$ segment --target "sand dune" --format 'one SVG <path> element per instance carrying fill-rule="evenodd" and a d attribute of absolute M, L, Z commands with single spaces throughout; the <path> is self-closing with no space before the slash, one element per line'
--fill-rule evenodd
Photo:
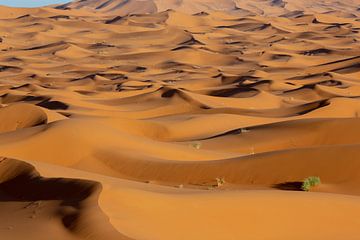
<path fill-rule="evenodd" d="M 0 162 L 0 235 L 7 239 L 57 239 L 146 239 L 157 240 L 303 239 L 359 239 L 359 210 L 360 90 L 359 86 L 360 68 L 360 19 L 357 1 L 246 1 L 226 0 L 222 1 L 108 0 L 87 0 L 33 9 L 0 7 L 0 152 L 3 157 Z M 310 176 L 319 176 L 322 183 L 308 192 L 301 191 L 302 180 Z"/>
<path fill-rule="evenodd" d="M 68 10 L 71 9 L 84 9 L 92 11 L 119 15 L 152 13 L 164 11 L 171 9 L 192 14 L 195 13 L 211 11 L 224 11 L 243 14 L 276 15 L 295 16 L 304 12 L 321 13 L 330 14 L 336 16 L 352 17 L 357 16 L 358 4 L 358 0 L 345 0 L 341 2 L 321 0 L 319 1 L 309 1 L 301 2 L 294 0 L 257 0 L 253 1 L 233 0 L 223 0 L 219 1 L 215 0 L 78 0 L 68 3 L 56 5 L 55 8 Z"/>
<path fill-rule="evenodd" d="M 53 239 L 129 239 L 116 231 L 109 223 L 97 205 L 97 197 L 101 189 L 100 184 L 95 182 L 73 179 L 49 178 L 42 178 L 34 168 L 30 165 L 20 161 L 9 159 L 1 159 L 1 169 L 0 190 L 2 194 L 0 206 L 2 210 L 1 218 L 3 219 L 1 225 L 4 230 L 1 236 L 7 239 L 21 239 L 25 238 L 32 239 L 49 239 L 49 235 Z"/>

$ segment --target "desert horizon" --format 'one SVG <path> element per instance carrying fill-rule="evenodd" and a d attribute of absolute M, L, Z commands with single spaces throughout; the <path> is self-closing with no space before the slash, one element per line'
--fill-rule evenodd
<path fill-rule="evenodd" d="M 80 0 L 37 7 L 12 7 L 0 5 L 0 239 L 9 240 L 35 239 L 40 240 L 240 240 L 305 240 L 360 240 L 360 62 L 360 0 L 333 1 L 253 0 Z"/>

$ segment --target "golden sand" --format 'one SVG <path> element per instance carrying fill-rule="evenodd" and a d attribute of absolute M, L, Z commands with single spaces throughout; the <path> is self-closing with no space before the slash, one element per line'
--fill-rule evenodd
<path fill-rule="evenodd" d="M 87 0 L 64 5 L 30 9 L 0 7 L 0 104 L 0 168 L 0 239 L 74 240 L 78 239 L 109 240 L 265 240 L 353 240 L 360 239 L 360 99 L 360 22 L 359 1 L 241 1 L 189 1 L 95 1 Z M 322 183 L 308 192 L 299 191 L 301 183 L 308 176 L 319 176 Z"/>

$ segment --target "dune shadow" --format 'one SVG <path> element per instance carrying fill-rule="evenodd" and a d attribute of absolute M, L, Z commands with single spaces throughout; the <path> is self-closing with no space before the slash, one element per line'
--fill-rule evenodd
<path fill-rule="evenodd" d="M 6 198 L 0 197 L 0 201 L 28 201 L 51 200 L 61 200 L 68 203 L 71 202 L 77 202 L 82 201 L 89 197 L 95 191 L 98 183 L 84 180 L 56 178 L 45 178 L 38 176 L 33 176 L 29 173 L 23 173 L 15 177 L 0 184 L 0 191 L 6 194 Z"/>
<path fill-rule="evenodd" d="M 43 101 L 35 105 L 42 107 L 52 110 L 66 110 L 70 107 L 68 105 L 62 102 L 58 101 L 52 101 L 47 100 Z"/>
<path fill-rule="evenodd" d="M 293 182 L 287 182 L 275 184 L 272 187 L 277 189 L 289 191 L 303 191 L 302 188 L 301 189 L 303 183 L 300 181 L 295 181 Z"/>
<path fill-rule="evenodd" d="M 57 215 L 60 219 L 64 227 L 69 230 L 72 234 L 87 238 L 91 235 L 93 239 L 111 239 L 128 240 L 131 239 L 116 231 L 101 210 L 98 204 L 98 198 L 102 187 L 100 183 L 89 180 L 65 178 L 46 178 L 41 176 L 32 165 L 21 161 L 10 159 L 2 159 L 0 162 L 0 203 L 9 202 L 21 202 L 35 204 L 38 202 L 54 201 L 58 201 Z M 70 207 L 71 211 L 66 211 Z"/>

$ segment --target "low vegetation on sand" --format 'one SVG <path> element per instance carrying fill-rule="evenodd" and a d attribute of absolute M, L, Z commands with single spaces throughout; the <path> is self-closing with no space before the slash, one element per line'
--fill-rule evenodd
<path fill-rule="evenodd" d="M 201 147 L 201 143 L 199 142 L 195 142 L 190 144 L 192 145 L 191 146 L 196 149 L 199 150 Z"/>
<path fill-rule="evenodd" d="M 217 186 L 218 187 L 220 187 L 224 185 L 225 183 L 225 179 L 223 178 L 216 178 Z"/>
<path fill-rule="evenodd" d="M 311 188 L 315 186 L 320 184 L 321 182 L 320 178 L 316 176 L 310 176 L 312 177 L 307 177 L 303 182 L 301 188 L 304 191 L 310 191 Z"/>

